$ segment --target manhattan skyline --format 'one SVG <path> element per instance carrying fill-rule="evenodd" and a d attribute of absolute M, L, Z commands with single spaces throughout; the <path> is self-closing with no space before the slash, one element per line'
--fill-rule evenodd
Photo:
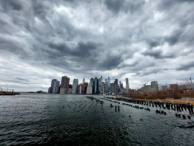
<path fill-rule="evenodd" d="M 157 80 L 160 84 L 173 83 L 178 83 L 188 81 L 190 77 L 194 79 L 194 63 L 193 59 L 194 53 L 193 44 L 194 20 L 194 2 L 186 0 L 160 0 L 156 1 L 146 0 L 140 0 L 134 1 L 122 0 L 118 1 L 114 0 L 97 0 L 91 1 L 65 0 L 48 1 L 28 0 L 24 1 L 20 0 L 11 0 L 7 1 L 3 0 L 0 4 L 0 87 L 9 88 L 19 91 L 35 91 L 40 90 L 47 91 L 50 84 L 51 79 L 61 80 L 61 76 L 65 75 L 70 78 L 70 84 L 73 84 L 73 79 L 78 79 L 80 83 L 85 77 L 85 82 L 89 82 L 90 78 L 96 76 L 111 77 L 111 81 L 118 79 L 123 82 L 125 87 L 125 78 L 129 78 L 130 88 L 136 89 L 139 88 L 144 84 Z"/>

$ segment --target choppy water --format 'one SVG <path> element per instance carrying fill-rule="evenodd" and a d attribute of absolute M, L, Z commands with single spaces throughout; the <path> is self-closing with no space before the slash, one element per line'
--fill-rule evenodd
<path fill-rule="evenodd" d="M 32 95 L 6 96 L 0 96 L 0 145 L 73 145 L 112 145 L 110 146 L 119 145 L 125 146 L 132 145 L 166 145 L 170 146 L 185 145 L 194 145 L 194 128 L 178 128 L 178 126 L 192 124 L 194 123 L 194 117 L 186 120 L 180 119 L 175 117 L 175 111 L 167 111 L 167 115 L 160 115 L 155 113 L 156 108 L 150 108 L 151 111 L 142 110 L 116 103 L 111 104 L 120 106 L 120 112 L 115 112 L 115 108 L 110 108 L 110 102 L 105 100 L 103 106 L 93 101 L 86 98 L 85 95 L 48 95 L 44 94 L 36 95 L 30 94 Z M 93 96 L 96 98 L 101 98 L 101 96 Z"/>

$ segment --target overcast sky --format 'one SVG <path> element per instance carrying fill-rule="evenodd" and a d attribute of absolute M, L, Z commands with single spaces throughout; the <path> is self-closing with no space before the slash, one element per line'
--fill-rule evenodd
<path fill-rule="evenodd" d="M 98 78 L 102 75 L 104 79 L 109 75 L 112 82 L 116 77 L 123 82 L 125 87 L 125 78 L 129 78 L 130 88 L 136 88 L 140 87 L 145 83 L 149 84 L 150 81 L 157 80 L 160 84 L 173 83 L 177 83 L 187 81 L 190 77 L 194 77 L 194 0 L 0 0 L 0 87 L 8 87 L 20 91 L 27 91 L 46 90 L 50 85 L 51 79 L 55 79 L 61 80 L 61 76 L 69 76 L 71 84 L 74 78 L 78 78 L 80 83 L 84 77 L 88 82 L 90 78 L 97 76 Z"/>

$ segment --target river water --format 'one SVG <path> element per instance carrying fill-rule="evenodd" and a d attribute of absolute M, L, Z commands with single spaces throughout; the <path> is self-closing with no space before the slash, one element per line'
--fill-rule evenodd
<path fill-rule="evenodd" d="M 0 96 L 0 146 L 15 145 L 72 145 L 70 146 L 79 145 L 90 145 L 94 146 L 99 145 L 123 146 L 136 145 L 160 145 L 173 146 L 194 145 L 194 128 L 178 128 L 181 126 L 194 124 L 194 117 L 185 120 L 180 118 L 175 117 L 175 111 L 166 111 L 167 115 L 156 114 L 157 108 L 149 107 L 151 111 L 142 110 L 116 103 L 112 103 L 106 100 L 101 99 L 103 96 L 92 96 L 105 102 L 103 105 L 97 103 L 93 100 L 86 98 L 86 95 L 62 95 L 40 94 L 28 94 L 30 95 L 7 96 Z M 114 106 L 120 106 L 120 111 L 115 112 L 115 108 L 110 108 L 110 103 Z M 186 111 L 184 114 L 188 114 Z"/>

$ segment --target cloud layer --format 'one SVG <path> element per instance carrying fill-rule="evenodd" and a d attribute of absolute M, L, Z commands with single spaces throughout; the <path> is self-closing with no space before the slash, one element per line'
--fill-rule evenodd
<path fill-rule="evenodd" d="M 124 82 L 125 78 L 129 78 L 131 88 L 137 88 L 153 80 L 157 80 L 160 84 L 181 82 L 193 77 L 194 65 L 193 66 L 194 47 L 194 0 L 138 0 L 134 1 L 130 0 L 96 0 L 92 1 L 86 0 L 81 1 L 75 0 L 59 0 L 51 1 L 29 0 L 24 1 L 22 0 L 1 0 L 0 6 L 0 87 L 7 87 L 12 88 L 18 91 L 45 90 L 50 86 L 51 79 L 55 78 L 60 80 L 62 75 L 66 75 L 70 77 L 72 82 L 74 78 L 78 78 L 80 83 L 83 77 L 88 81 L 92 77 L 99 76 L 107 77 L 109 74 L 112 80 L 116 78 Z"/>

